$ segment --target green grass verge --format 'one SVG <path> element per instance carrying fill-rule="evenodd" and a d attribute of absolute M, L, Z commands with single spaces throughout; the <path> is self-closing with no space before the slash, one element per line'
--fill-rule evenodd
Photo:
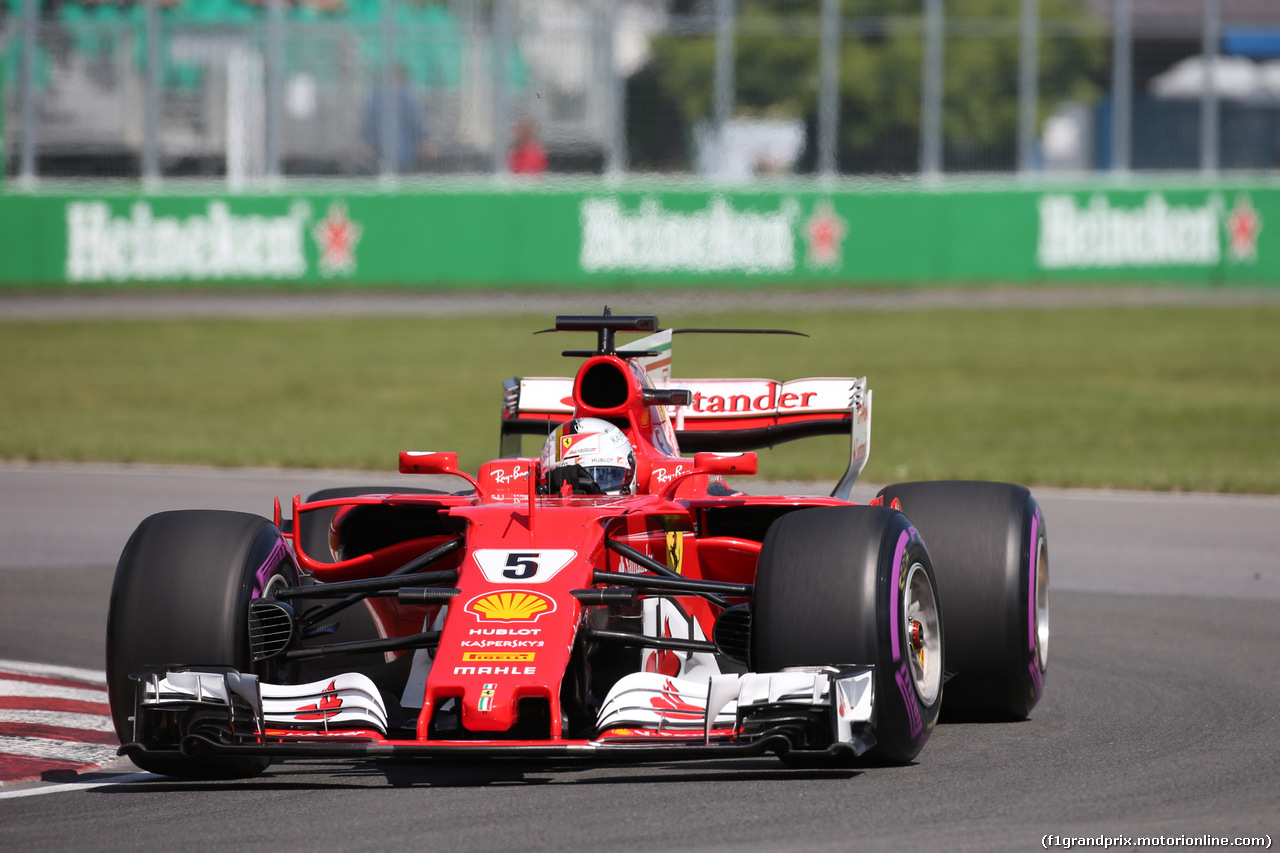
<path fill-rule="evenodd" d="M 1033 484 L 1280 493 L 1280 306 L 1198 307 L 881 311 L 662 317 L 667 324 L 788 327 L 808 332 L 812 338 L 681 336 L 675 342 L 676 377 L 867 375 L 875 393 L 873 451 L 864 478 L 874 482 L 932 478 L 982 478 Z M 232 466 L 343 467 L 391 470 L 401 449 L 455 449 L 467 470 L 496 454 L 501 380 L 513 375 L 564 375 L 577 365 L 557 355 L 562 348 L 590 346 L 588 335 L 532 336 L 550 317 L 499 318 L 120 321 L 0 323 L 0 458 L 196 463 Z M 847 442 L 832 438 L 799 442 L 760 453 L 763 476 L 835 480 L 847 460 Z M 536 453 L 536 441 L 526 439 L 525 453 Z"/>

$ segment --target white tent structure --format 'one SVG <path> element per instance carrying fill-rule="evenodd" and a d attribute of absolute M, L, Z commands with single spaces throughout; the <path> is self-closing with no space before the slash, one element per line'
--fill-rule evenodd
<path fill-rule="evenodd" d="M 1214 91 L 1220 99 L 1261 103 L 1280 103 L 1280 59 L 1260 63 L 1240 56 L 1218 56 L 1212 62 L 1214 69 L 1210 76 L 1208 61 L 1197 55 L 1181 60 L 1166 71 L 1152 78 L 1149 85 L 1149 92 L 1154 97 L 1162 99 L 1200 99 L 1211 76 Z"/>

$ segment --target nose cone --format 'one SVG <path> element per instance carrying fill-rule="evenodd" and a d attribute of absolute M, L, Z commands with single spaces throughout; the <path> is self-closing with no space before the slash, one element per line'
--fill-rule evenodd
<path fill-rule="evenodd" d="M 583 607 L 571 591 L 592 586 L 594 563 L 604 555 L 600 514 L 609 510 L 594 506 L 572 506 L 556 500 L 557 507 L 539 508 L 536 537 L 525 523 L 526 508 L 496 505 L 473 506 L 457 511 L 468 520 L 468 553 L 461 563 L 457 585 L 461 593 L 452 600 L 427 682 L 424 706 L 437 713 L 450 698 L 458 704 L 461 726 L 468 732 L 532 739 L 560 738 L 560 689 L 583 617 Z M 520 712 L 550 721 L 532 733 Z M 419 719 L 419 737 L 425 737 L 431 720 Z"/>

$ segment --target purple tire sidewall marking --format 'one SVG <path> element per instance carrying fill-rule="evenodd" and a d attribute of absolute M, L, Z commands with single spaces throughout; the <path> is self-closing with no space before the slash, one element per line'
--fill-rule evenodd
<path fill-rule="evenodd" d="M 284 538 L 280 537 L 271 551 L 260 567 L 255 572 L 256 583 L 251 598 L 260 598 L 272 574 L 281 561 L 288 559 L 288 551 Z"/>
<path fill-rule="evenodd" d="M 1028 590 L 1028 635 L 1029 647 L 1034 659 L 1036 650 L 1036 604 L 1038 559 L 1039 553 L 1038 534 L 1040 514 L 1038 506 L 1031 521 Z"/>
<path fill-rule="evenodd" d="M 893 589 L 897 589 L 900 582 L 904 554 L 908 543 L 915 535 L 914 528 L 910 528 L 906 531 L 902 532 L 896 546 L 893 564 Z M 897 602 L 895 593 L 895 601 L 891 609 L 890 619 L 891 629 L 891 644 L 892 656 L 895 663 L 901 660 Z"/>
<path fill-rule="evenodd" d="M 914 739 L 920 736 L 923 730 L 923 725 L 916 699 L 914 683 L 906 662 L 903 662 L 895 674 L 895 681 L 904 700 L 904 706 L 907 712 L 910 737 Z"/>
<path fill-rule="evenodd" d="M 913 739 L 919 738 L 924 730 L 923 724 L 917 704 L 916 690 L 906 662 L 902 659 L 899 638 L 899 620 L 897 591 L 902 580 L 902 576 L 905 553 L 910 542 L 918 538 L 914 527 L 908 527 L 906 531 L 902 532 L 895 548 L 893 578 L 894 601 L 891 607 L 890 623 L 891 627 L 891 647 L 894 663 L 897 664 L 894 679 L 901 694 L 908 717 L 909 736 Z"/>
<path fill-rule="evenodd" d="M 1028 590 L 1028 622 L 1030 659 L 1028 667 L 1032 679 L 1035 698 L 1039 698 L 1043 692 L 1043 676 L 1040 664 L 1040 656 L 1036 641 L 1037 637 L 1036 602 L 1038 583 L 1039 531 L 1042 520 L 1038 505 L 1033 515 L 1031 527 Z"/>

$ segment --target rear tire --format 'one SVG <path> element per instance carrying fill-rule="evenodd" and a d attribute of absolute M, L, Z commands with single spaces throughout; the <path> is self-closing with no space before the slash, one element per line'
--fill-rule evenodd
<path fill-rule="evenodd" d="M 928 552 L 903 514 L 884 507 L 847 506 L 814 508 L 792 512 L 774 522 L 765 537 L 756 574 L 751 649 L 753 670 L 767 672 L 803 665 L 875 664 L 876 745 L 864 758 L 885 763 L 910 763 L 928 739 L 941 707 L 944 664 L 944 637 L 937 588 Z M 921 639 L 913 648 L 911 621 L 921 623 Z"/>
<path fill-rule="evenodd" d="M 106 661 L 109 701 L 116 732 L 122 743 L 133 741 L 133 715 L 137 686 L 129 674 L 167 665 L 230 666 L 242 672 L 253 672 L 248 649 L 247 613 L 249 600 L 261 596 L 267 584 L 298 585 L 298 570 L 279 528 L 263 517 L 238 512 L 187 510 L 157 513 L 144 520 L 131 536 L 120 558 L 111 595 L 107 630 Z M 267 767 L 271 759 L 201 755 L 133 755 L 132 760 L 142 769 L 159 774 L 192 778 L 237 778 L 255 775 Z"/>
<path fill-rule="evenodd" d="M 1048 649 L 1048 564 L 1046 527 L 1042 512 L 1026 487 L 1001 483 L 945 481 L 895 484 L 880 491 L 887 505 L 897 498 L 902 510 L 919 531 L 934 561 L 940 593 L 947 605 L 947 662 L 954 675 L 947 683 L 947 719 L 1026 718 L 1043 695 Z"/>

